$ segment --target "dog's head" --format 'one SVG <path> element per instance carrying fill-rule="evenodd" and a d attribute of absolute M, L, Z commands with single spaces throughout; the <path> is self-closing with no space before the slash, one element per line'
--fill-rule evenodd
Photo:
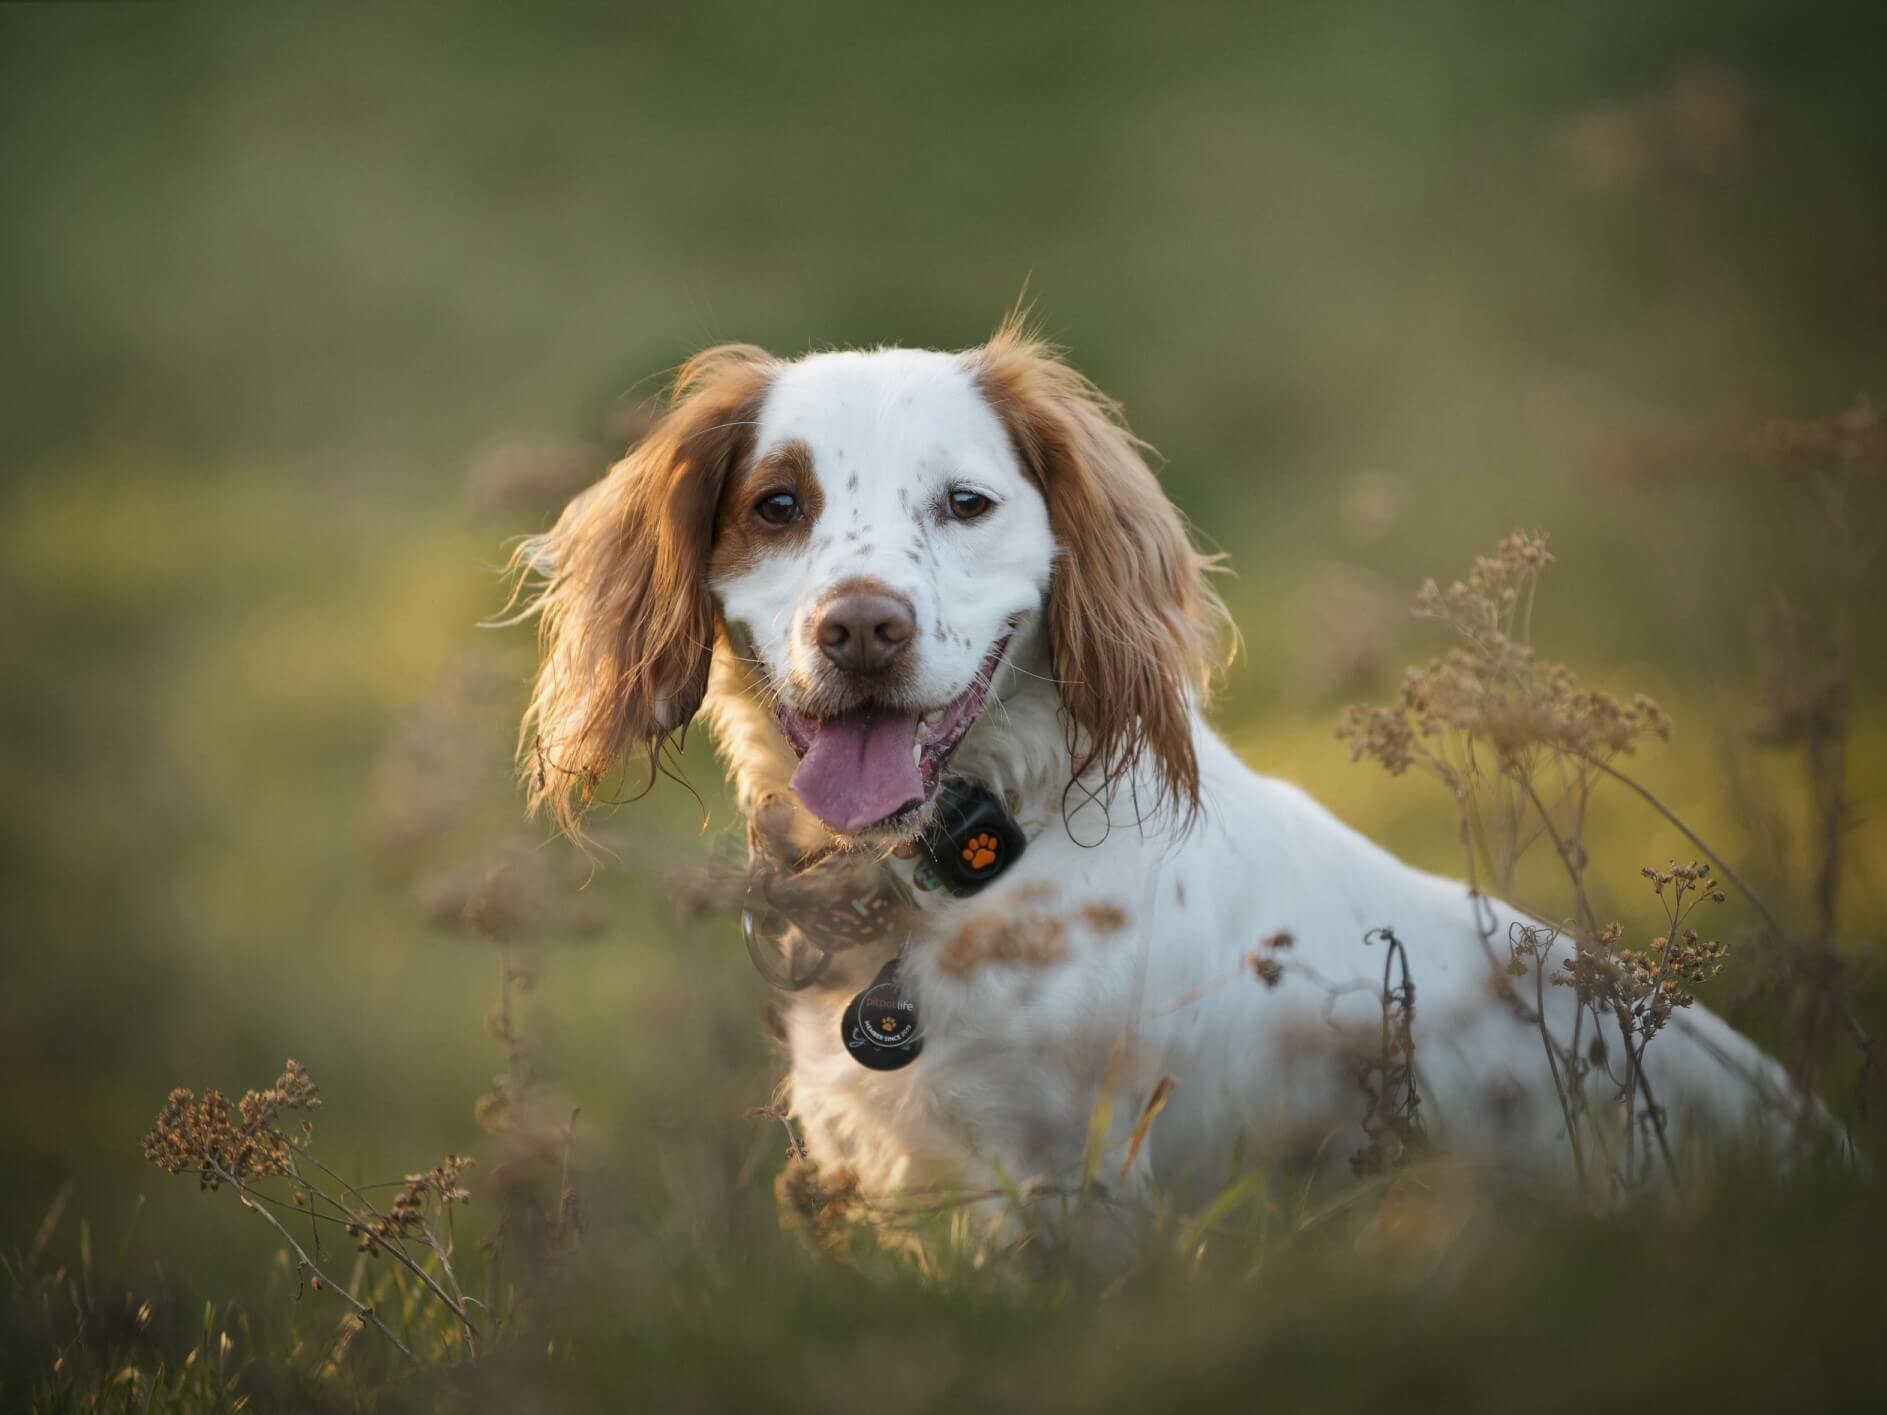
<path fill-rule="evenodd" d="M 1159 800 L 1189 815 L 1199 802 L 1190 710 L 1208 675 L 1223 607 L 1205 581 L 1209 560 L 1196 551 L 1110 399 L 1013 323 L 982 348 L 954 354 L 897 349 L 821 354 L 786 363 L 745 345 L 711 349 L 683 367 L 661 420 L 633 452 L 518 553 L 518 564 L 541 575 L 542 664 L 525 726 L 523 764 L 533 801 L 573 830 L 597 781 L 634 748 L 656 755 L 701 706 L 716 640 L 750 667 L 799 763 L 792 787 L 806 808 L 842 836 L 906 835 L 919 827 L 950 758 L 970 732 L 1002 731 L 1002 713 L 980 727 L 986 708 L 1017 693 L 1057 692 L 1071 771 L 1077 762 L 1112 779 L 1144 760 L 1153 770 Z"/>

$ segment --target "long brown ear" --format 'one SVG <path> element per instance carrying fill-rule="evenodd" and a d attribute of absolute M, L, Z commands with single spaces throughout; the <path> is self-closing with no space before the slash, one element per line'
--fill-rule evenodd
<path fill-rule="evenodd" d="M 1160 788 L 1153 809 L 1169 804 L 1189 823 L 1199 807 L 1200 783 L 1190 713 L 1207 691 L 1228 621 L 1223 603 L 1206 578 L 1217 560 L 1194 549 L 1184 522 L 1141 455 L 1142 444 L 1127 429 L 1118 406 L 1016 317 L 1009 318 L 987 345 L 968 356 L 980 386 L 1009 431 L 1016 453 L 1045 496 L 1058 551 L 1046 608 L 1053 668 L 1068 721 L 1071 752 L 1086 751 L 1112 781 L 1146 755 L 1156 767 Z"/>
<path fill-rule="evenodd" d="M 598 483 L 572 499 L 551 531 L 523 542 L 511 559 L 514 574 L 543 581 L 526 611 L 540 620 L 541 663 L 520 734 L 520 765 L 532 811 L 548 810 L 560 827 L 574 836 L 601 779 L 635 747 L 646 751 L 653 771 L 664 745 L 688 724 L 705 692 L 714 638 L 714 612 L 707 579 L 715 510 L 728 473 L 746 453 L 774 365 L 767 353 L 751 346 L 728 345 L 706 350 L 683 366 L 669 394 L 667 409 L 641 443 Z"/>

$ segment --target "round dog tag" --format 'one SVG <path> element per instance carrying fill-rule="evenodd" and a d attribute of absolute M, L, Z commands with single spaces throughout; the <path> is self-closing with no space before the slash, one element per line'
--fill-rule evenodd
<path fill-rule="evenodd" d="M 854 997 L 841 1014 L 841 1041 L 853 1059 L 870 1070 L 886 1071 L 899 1069 L 915 1061 L 923 1048 L 916 1003 L 904 994 L 899 983 L 899 962 L 895 958 L 882 969 L 870 985 Z"/>

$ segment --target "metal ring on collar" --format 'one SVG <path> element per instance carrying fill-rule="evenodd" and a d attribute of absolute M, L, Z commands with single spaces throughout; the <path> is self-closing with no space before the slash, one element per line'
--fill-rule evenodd
<path fill-rule="evenodd" d="M 793 972 L 789 958 L 783 958 L 777 949 L 769 949 L 760 934 L 760 927 L 753 909 L 741 909 L 741 932 L 752 963 L 765 982 L 781 991 L 794 992 L 800 991 L 818 982 L 830 966 L 833 956 L 832 951 L 821 948 L 817 962 L 806 976 L 800 977 Z"/>

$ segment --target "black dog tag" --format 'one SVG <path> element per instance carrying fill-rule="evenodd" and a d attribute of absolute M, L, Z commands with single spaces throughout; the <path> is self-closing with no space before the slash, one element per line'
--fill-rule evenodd
<path fill-rule="evenodd" d="M 917 882 L 925 888 L 941 885 L 951 896 L 966 897 L 975 894 L 1008 869 L 1022 853 L 1028 839 L 994 794 L 979 785 L 954 778 L 940 791 L 933 821 L 918 842 L 926 866 Z M 935 885 L 920 877 L 926 872 Z"/>
<path fill-rule="evenodd" d="M 853 998 L 841 1014 L 841 1041 L 855 1061 L 871 1070 L 886 1071 L 899 1069 L 916 1060 L 922 1049 L 916 1003 L 904 995 L 899 983 L 899 960 L 894 958 L 880 971 L 871 984 Z"/>

